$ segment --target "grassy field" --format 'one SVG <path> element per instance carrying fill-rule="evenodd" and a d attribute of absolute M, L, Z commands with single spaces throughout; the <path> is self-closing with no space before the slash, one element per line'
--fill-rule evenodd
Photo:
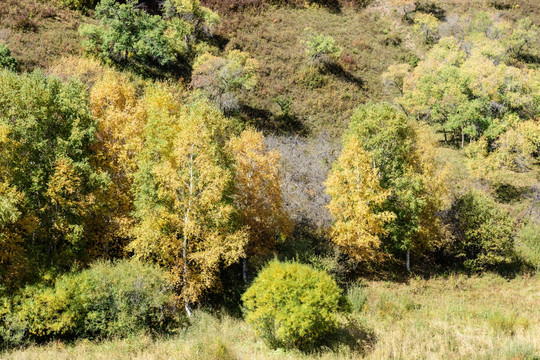
<path fill-rule="evenodd" d="M 351 319 L 358 324 L 353 330 L 362 340 L 354 347 L 347 341 L 335 342 L 332 347 L 315 354 L 304 354 L 299 352 L 269 349 L 256 335 L 244 321 L 226 315 L 218 317 L 199 311 L 194 317 L 190 326 L 170 337 L 154 339 L 146 335 L 120 340 L 101 342 L 86 341 L 69 344 L 58 342 L 5 352 L 0 358 L 8 360 L 121 359 L 332 359 L 498 359 L 526 360 L 540 359 L 540 276 L 524 276 L 509 280 L 495 275 L 486 275 L 481 277 L 454 276 L 427 280 L 413 278 L 407 283 L 373 281 L 362 284 L 354 299 L 357 310 L 350 315 Z"/>

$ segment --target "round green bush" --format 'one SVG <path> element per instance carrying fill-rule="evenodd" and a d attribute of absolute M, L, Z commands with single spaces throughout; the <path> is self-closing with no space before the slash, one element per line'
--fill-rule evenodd
<path fill-rule="evenodd" d="M 298 348 L 302 350 L 312 348 L 327 335 L 336 329 L 338 325 L 337 313 L 339 309 L 342 298 L 341 290 L 336 283 L 327 273 L 315 269 L 307 265 L 296 263 L 272 261 L 259 274 L 242 298 L 246 315 L 246 321 L 252 325 L 258 333 L 273 347 Z"/>
<path fill-rule="evenodd" d="M 0 299 L 0 342 L 5 346 L 16 345 L 30 341 L 44 341 L 52 339 L 95 338 L 123 337 L 143 331 L 154 332 L 166 332 L 176 327 L 181 319 L 172 302 L 172 289 L 164 271 L 154 266 L 136 261 L 123 260 L 115 263 L 105 262 L 95 263 L 91 268 L 77 272 L 63 275 L 56 279 L 54 286 L 36 285 L 28 286 L 12 299 Z"/>

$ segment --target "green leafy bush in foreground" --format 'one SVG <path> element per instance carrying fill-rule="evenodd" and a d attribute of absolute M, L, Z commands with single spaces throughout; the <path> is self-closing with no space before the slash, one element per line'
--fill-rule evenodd
<path fill-rule="evenodd" d="M 296 263 L 274 261 L 262 270 L 251 286 L 242 297 L 245 309 L 247 322 L 254 326 L 256 330 L 271 346 L 288 348 L 293 347 L 305 350 L 311 348 L 338 327 L 337 315 L 342 297 L 341 291 L 336 283 L 327 273 L 315 269 L 307 265 Z"/>
<path fill-rule="evenodd" d="M 0 345 L 5 346 L 15 345 L 31 341 L 43 341 L 55 338 L 60 339 L 121 337 L 142 331 L 165 332 L 178 325 L 179 318 L 172 304 L 172 290 L 163 271 L 153 266 L 136 261 L 124 261 L 114 263 L 98 262 L 89 269 L 64 275 L 58 278 L 53 286 L 36 285 L 27 287 L 12 299 L 0 299 Z"/>

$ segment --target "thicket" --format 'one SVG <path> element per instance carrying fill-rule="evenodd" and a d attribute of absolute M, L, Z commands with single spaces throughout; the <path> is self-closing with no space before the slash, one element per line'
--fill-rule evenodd
<path fill-rule="evenodd" d="M 516 224 L 509 214 L 498 207 L 494 201 L 478 192 L 473 191 L 464 194 L 455 201 L 450 210 L 451 223 L 453 227 L 454 242 L 451 250 L 468 271 L 480 271 L 485 270 L 508 269 L 515 260 L 514 238 Z"/>
<path fill-rule="evenodd" d="M 5 346 L 15 346 L 34 341 L 40 342 L 55 339 L 70 340 L 78 338 L 100 338 L 123 337 L 144 332 L 164 333 L 178 327 L 182 319 L 174 304 L 172 287 L 167 278 L 166 272 L 156 267 L 133 260 L 123 260 L 115 263 L 105 262 L 94 263 L 90 269 L 65 274 L 55 279 L 53 285 L 39 284 L 26 287 L 10 298 L 2 298 L 0 310 L 0 345 Z"/>

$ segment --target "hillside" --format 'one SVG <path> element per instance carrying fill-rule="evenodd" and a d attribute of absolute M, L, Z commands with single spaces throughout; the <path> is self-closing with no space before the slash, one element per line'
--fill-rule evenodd
<path fill-rule="evenodd" d="M 537 0 L 38 0 L 4 0 L 0 6 L 0 359 L 480 359 L 540 360 L 540 332 L 537 305 L 540 294 L 540 5 Z"/>

